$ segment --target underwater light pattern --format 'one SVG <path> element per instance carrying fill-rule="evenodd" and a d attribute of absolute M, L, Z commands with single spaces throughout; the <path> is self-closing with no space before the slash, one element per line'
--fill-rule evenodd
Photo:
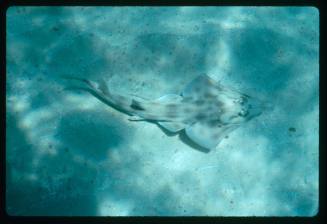
<path fill-rule="evenodd" d="M 319 104 L 319 11 L 312 7 L 10 7 L 7 12 L 6 97 L 6 210 L 9 215 L 20 216 L 312 216 L 318 212 Z"/>

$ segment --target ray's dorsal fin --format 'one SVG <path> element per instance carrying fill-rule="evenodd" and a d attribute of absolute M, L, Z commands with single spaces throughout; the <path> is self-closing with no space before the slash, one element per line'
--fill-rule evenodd
<path fill-rule="evenodd" d="M 181 95 L 184 97 L 190 97 L 192 98 L 197 97 L 202 94 L 209 89 L 213 88 L 217 88 L 219 85 L 220 84 L 208 76 L 206 75 L 200 75 L 191 81 L 183 90 Z"/>

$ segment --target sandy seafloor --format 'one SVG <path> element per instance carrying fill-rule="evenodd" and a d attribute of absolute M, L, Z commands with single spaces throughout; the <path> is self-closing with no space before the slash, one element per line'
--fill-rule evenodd
<path fill-rule="evenodd" d="M 312 216 L 318 212 L 318 202 L 319 56 L 319 13 L 317 9 L 308 7 L 282 8 L 262 7 L 258 8 L 230 7 L 156 7 L 113 7 L 10 7 L 7 13 L 6 152 L 6 210 L 11 215 L 146 216 Z M 179 93 L 185 85 L 200 74 L 207 74 L 225 85 L 233 87 L 247 94 L 265 99 L 274 105 L 273 109 L 250 121 L 234 131 L 209 153 L 202 152 L 181 141 L 178 135 L 172 136 L 167 135 L 153 123 L 128 121 L 128 116 L 113 109 L 86 92 L 65 90 L 67 86 L 76 85 L 73 81 L 64 80 L 59 76 L 68 75 L 94 80 L 107 79 L 110 90 L 123 94 L 133 94 L 152 99 L 168 93 Z"/>

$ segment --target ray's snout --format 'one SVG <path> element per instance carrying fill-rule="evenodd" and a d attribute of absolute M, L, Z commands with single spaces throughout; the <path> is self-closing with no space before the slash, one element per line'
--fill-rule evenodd
<path fill-rule="evenodd" d="M 265 103 L 262 101 L 258 99 L 253 98 L 249 98 L 248 101 L 248 106 L 249 118 L 252 118 L 260 115 L 265 109 Z"/>

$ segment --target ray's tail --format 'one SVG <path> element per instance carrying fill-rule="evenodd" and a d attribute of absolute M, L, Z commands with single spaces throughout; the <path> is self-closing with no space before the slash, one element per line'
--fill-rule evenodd
<path fill-rule="evenodd" d="M 106 95 L 110 95 L 109 89 L 108 89 L 107 85 L 106 85 L 104 80 L 101 80 L 101 82 L 96 82 L 88 80 L 88 79 L 76 77 L 70 76 L 61 76 L 62 78 L 70 80 L 76 80 L 84 83 L 87 84 L 88 89 L 91 91 L 100 95 L 104 94 Z M 82 87 L 79 89 L 83 89 L 85 90 L 87 89 Z M 75 87 L 78 88 L 80 87 Z"/>
<path fill-rule="evenodd" d="M 105 81 L 102 79 L 98 82 L 91 81 L 85 78 L 82 78 L 70 76 L 62 76 L 62 78 L 70 80 L 75 80 L 83 83 L 86 84 L 86 87 L 75 87 L 72 89 L 77 89 L 89 92 L 90 93 L 98 99 L 107 105 L 121 112 L 125 113 L 129 115 L 133 115 L 132 111 L 130 108 L 130 104 L 133 102 L 129 98 L 118 94 L 114 94 L 110 92 L 108 86 L 107 86 Z"/>

